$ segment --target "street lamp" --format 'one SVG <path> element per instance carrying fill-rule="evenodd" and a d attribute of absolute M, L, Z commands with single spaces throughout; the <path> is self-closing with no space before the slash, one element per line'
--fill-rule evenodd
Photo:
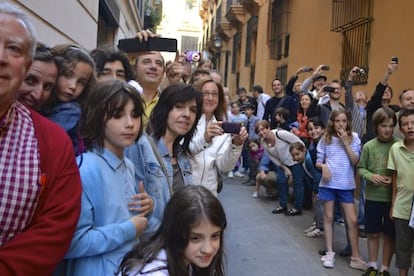
<path fill-rule="evenodd" d="M 215 36 L 213 39 L 213 44 L 214 48 L 218 51 L 221 49 L 222 45 L 222 38 L 219 36 Z"/>

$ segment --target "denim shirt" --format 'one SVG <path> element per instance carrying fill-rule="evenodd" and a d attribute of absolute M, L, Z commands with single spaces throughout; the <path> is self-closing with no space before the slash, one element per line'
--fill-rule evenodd
<path fill-rule="evenodd" d="M 112 275 L 116 271 L 123 256 L 132 249 L 133 245 L 138 241 L 136 237 L 136 229 L 130 218 L 138 213 L 129 211 L 128 203 L 133 195 L 139 191 L 134 176 L 133 164 L 126 158 L 120 159 L 105 147 L 102 152 L 94 151 L 81 154 L 77 159 L 79 165 L 82 158 L 80 169 L 79 167 L 83 189 L 81 203 L 81 213 L 75 233 L 65 259 L 68 259 L 66 271 L 66 275 Z"/>
<path fill-rule="evenodd" d="M 135 176 L 137 181 L 143 181 L 146 192 L 154 199 L 154 210 L 151 215 L 145 235 L 153 233 L 157 230 L 162 219 L 165 207 L 172 194 L 172 187 L 169 183 L 173 184 L 173 168 L 171 162 L 171 157 L 165 144 L 162 138 L 158 141 L 153 141 L 164 163 L 165 168 L 168 174 L 168 180 L 161 165 L 159 163 L 156 155 L 153 151 L 150 141 L 151 137 L 143 134 L 138 141 L 133 145 L 127 148 L 125 152 L 126 156 L 134 163 L 135 169 Z M 192 173 L 191 164 L 189 158 L 183 154 L 181 150 L 178 150 L 177 157 L 177 161 L 186 186 L 192 184 Z"/>

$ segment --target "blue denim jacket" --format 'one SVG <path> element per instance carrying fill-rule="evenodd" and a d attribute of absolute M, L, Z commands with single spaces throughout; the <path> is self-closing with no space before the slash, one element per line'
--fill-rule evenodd
<path fill-rule="evenodd" d="M 82 152 L 81 151 L 78 139 L 78 125 L 81 115 L 81 109 L 80 104 L 76 101 L 71 101 L 67 102 L 61 102 L 55 105 L 51 111 L 45 116 L 50 120 L 61 126 L 67 133 L 71 139 L 76 155 Z"/>
<path fill-rule="evenodd" d="M 149 140 L 151 137 L 143 134 L 138 141 L 133 145 L 127 148 L 125 152 L 126 156 L 134 163 L 135 169 L 135 176 L 137 181 L 143 181 L 146 192 L 153 198 L 155 204 L 154 209 L 151 215 L 145 235 L 153 233 L 157 230 L 162 219 L 165 207 L 171 196 L 172 192 L 172 188 L 169 183 L 173 184 L 173 168 L 171 162 L 171 158 L 163 139 L 154 142 L 167 170 L 169 180 L 167 180 L 162 167 L 159 163 L 155 153 L 153 152 L 151 144 Z M 179 150 L 177 156 L 177 161 L 186 186 L 192 184 L 192 175 L 191 164 L 189 158 L 183 154 L 181 150 Z"/>

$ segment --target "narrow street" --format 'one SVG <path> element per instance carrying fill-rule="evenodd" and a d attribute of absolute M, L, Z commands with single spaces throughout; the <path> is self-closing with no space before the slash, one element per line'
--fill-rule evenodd
<path fill-rule="evenodd" d="M 241 184 L 244 180 L 239 178 L 230 179 L 224 176 L 224 187 L 219 197 L 224 206 L 227 215 L 228 225 L 225 234 L 225 251 L 227 259 L 228 271 L 228 276 L 260 276 L 293 275 L 363 275 L 362 271 L 352 269 L 348 266 L 349 258 L 336 256 L 335 268 L 327 269 L 322 266 L 318 250 L 324 248 L 324 237 L 316 238 L 307 238 L 302 231 L 311 225 L 313 216 L 313 211 L 304 211 L 303 216 L 287 217 L 282 214 L 276 215 L 271 213 L 275 206 L 275 202 L 263 197 L 255 198 L 251 197 L 254 188 Z M 335 224 L 334 247 L 337 253 L 346 245 L 345 232 L 345 227 Z M 362 256 L 367 260 L 366 239 L 360 239 L 360 248 Z M 393 260 L 391 269 L 391 275 L 397 275 Z"/>

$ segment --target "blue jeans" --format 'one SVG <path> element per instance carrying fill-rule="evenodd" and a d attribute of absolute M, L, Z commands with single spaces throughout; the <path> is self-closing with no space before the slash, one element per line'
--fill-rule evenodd
<path fill-rule="evenodd" d="M 361 176 L 360 181 L 360 186 L 359 203 L 357 221 L 359 226 L 365 226 L 365 194 L 366 182 Z"/>
<path fill-rule="evenodd" d="M 281 168 L 280 166 L 276 166 L 277 165 L 274 166 L 277 177 L 276 179 L 276 183 L 277 189 L 279 193 L 279 205 L 283 208 L 287 208 L 288 190 L 288 180 L 284 172 Z"/>
<path fill-rule="evenodd" d="M 289 166 L 293 176 L 293 182 L 295 195 L 295 199 L 294 206 L 296 210 L 302 210 L 304 191 L 304 172 L 303 167 L 299 164 L 295 164 L 297 165 Z M 279 203 L 282 208 L 287 208 L 288 190 L 289 192 L 288 185 L 288 179 L 285 174 L 282 168 L 278 166 L 274 166 L 276 167 L 277 181 L 276 179 L 277 188 L 279 192 Z"/>
<path fill-rule="evenodd" d="M 304 194 L 304 183 L 305 173 L 303 168 L 301 164 L 296 164 L 292 166 L 289 166 L 290 171 L 291 170 L 293 178 L 293 182 L 295 197 L 294 206 L 296 210 L 302 210 Z"/>

